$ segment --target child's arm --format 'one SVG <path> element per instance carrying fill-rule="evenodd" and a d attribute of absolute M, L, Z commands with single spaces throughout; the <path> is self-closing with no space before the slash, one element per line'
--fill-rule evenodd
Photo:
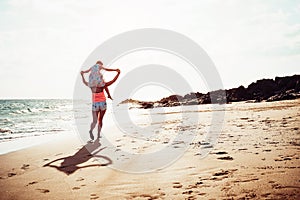
<path fill-rule="evenodd" d="M 83 72 L 81 72 L 81 75 L 83 83 L 87 86 L 88 86 L 88 83 L 85 79 L 83 74 L 85 73 Z"/>
<path fill-rule="evenodd" d="M 109 88 L 105 86 L 104 88 L 108 96 L 108 99 L 109 97 L 112 101 L 113 100 L 108 89 Z"/>
<path fill-rule="evenodd" d="M 87 73 L 91 71 L 91 68 L 87 69 L 89 70 L 85 70 L 81 71 L 81 74 Z"/>

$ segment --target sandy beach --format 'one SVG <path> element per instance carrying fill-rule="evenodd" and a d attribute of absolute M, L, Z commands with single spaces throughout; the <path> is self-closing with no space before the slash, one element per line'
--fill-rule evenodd
<path fill-rule="evenodd" d="M 100 143 L 90 143 L 83 145 L 78 136 L 74 134 L 59 140 L 2 155 L 0 157 L 0 191 L 2 200 L 11 199 L 145 199 L 300 199 L 300 182 L 299 178 L 300 172 L 300 99 L 287 101 L 252 103 L 243 102 L 227 104 L 223 130 L 220 134 L 217 143 L 214 147 L 201 143 L 201 139 L 208 125 L 205 119 L 209 118 L 210 112 L 198 112 L 202 116 L 199 124 L 189 124 L 183 131 L 192 131 L 196 136 L 183 156 L 167 167 L 148 173 L 142 173 L 136 174 L 119 171 L 110 167 L 116 160 L 125 158 L 111 157 L 106 153 L 105 145 Z M 151 143 L 147 144 L 147 148 L 139 149 L 139 145 L 131 141 L 135 138 L 125 136 L 115 142 L 121 147 L 134 149 L 139 153 L 151 149 Z M 168 135 L 164 134 L 167 129 L 163 129 L 157 134 L 161 136 L 155 142 L 160 145 L 167 140 Z M 199 148 L 211 148 L 209 155 L 203 158 L 199 155 Z M 96 161 L 88 149 L 98 149 L 98 156 L 100 160 Z M 175 124 L 178 112 L 164 114 L 171 115 Z M 178 144 L 172 144 L 175 150 Z"/>

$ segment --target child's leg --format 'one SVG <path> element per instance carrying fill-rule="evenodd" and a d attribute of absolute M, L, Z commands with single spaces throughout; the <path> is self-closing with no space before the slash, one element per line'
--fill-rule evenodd
<path fill-rule="evenodd" d="M 112 99 L 112 98 L 109 91 L 107 86 L 104 87 L 104 88 L 108 96 L 108 98 Z"/>

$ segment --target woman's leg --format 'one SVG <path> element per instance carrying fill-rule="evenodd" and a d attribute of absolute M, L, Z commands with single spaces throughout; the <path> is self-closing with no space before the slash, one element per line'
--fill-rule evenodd
<path fill-rule="evenodd" d="M 93 120 L 90 126 L 90 129 L 89 134 L 90 132 L 90 137 L 93 141 L 94 138 L 93 133 L 92 133 L 97 123 L 97 122 L 99 111 L 92 111 Z"/>
<path fill-rule="evenodd" d="M 103 124 L 103 118 L 105 114 L 106 110 L 105 108 L 104 110 L 100 110 L 99 114 L 98 115 L 98 133 L 97 138 L 100 138 L 100 134 Z"/>

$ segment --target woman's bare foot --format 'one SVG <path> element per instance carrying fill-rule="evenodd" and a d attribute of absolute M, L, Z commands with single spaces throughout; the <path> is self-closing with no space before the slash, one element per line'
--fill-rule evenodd
<path fill-rule="evenodd" d="M 92 132 L 93 131 L 89 131 L 90 136 L 91 140 L 94 140 L 94 136 Z"/>

